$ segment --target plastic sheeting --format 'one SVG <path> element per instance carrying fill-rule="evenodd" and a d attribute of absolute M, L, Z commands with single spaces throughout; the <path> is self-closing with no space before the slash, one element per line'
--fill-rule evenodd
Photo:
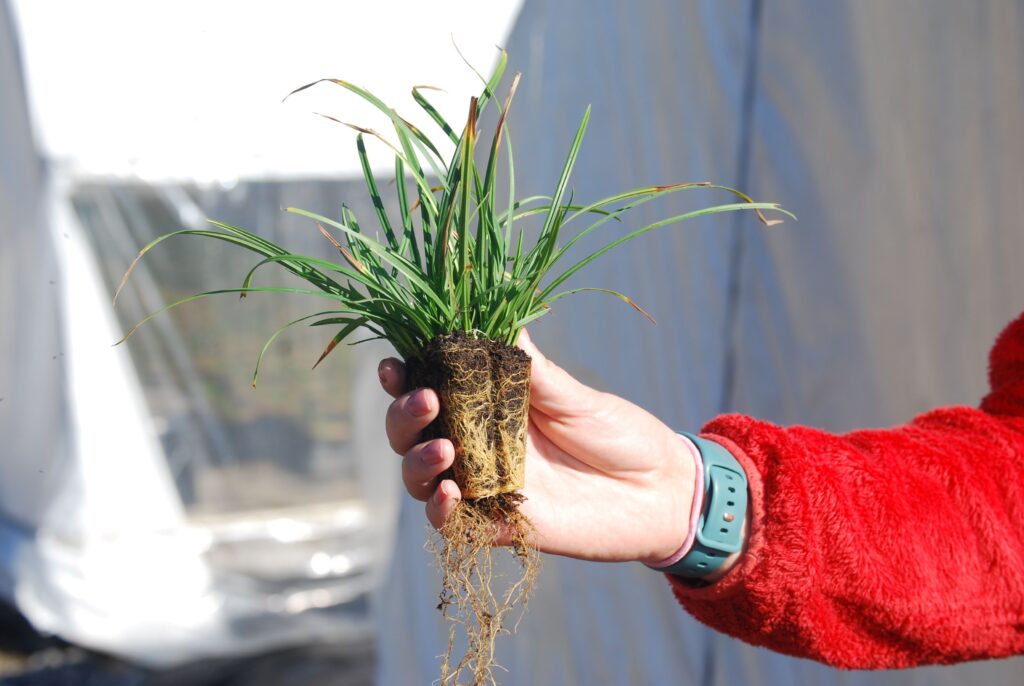
<path fill-rule="evenodd" d="M 369 87 L 386 102 L 409 108 L 412 123 L 423 127 L 433 122 L 416 108 L 408 87 L 412 84 L 443 85 L 447 93 L 430 98 L 446 118 L 465 116 L 465 99 L 477 91 L 477 78 L 452 47 L 453 39 L 468 59 L 485 70 L 494 56 L 494 45 L 504 43 L 521 0 L 446 0 L 443 9 L 413 0 L 376 0 L 362 3 L 292 0 L 286 4 L 245 0 L 152 0 L 144 4 L 128 0 L 9 0 L 21 32 L 30 106 L 42 154 L 82 174 L 161 181 L 220 181 L 235 178 L 360 177 L 360 162 L 352 152 L 355 134 L 310 112 L 343 113 L 345 120 L 377 127 L 382 115 L 353 95 L 331 87 L 314 88 L 281 104 L 281 98 L 298 86 L 321 77 L 339 77 Z M 390 173 L 394 166 L 389 156 L 370 156 L 377 171 Z M 414 46 L 415 58 L 396 59 L 397 51 Z"/>
<path fill-rule="evenodd" d="M 396 461 L 378 459 L 386 449 L 380 418 L 387 403 L 373 369 L 383 350 L 369 346 L 339 349 L 315 374 L 308 369 L 330 336 L 283 336 L 265 360 L 264 384 L 255 391 L 248 384 L 259 347 L 276 326 L 294 318 L 292 301 L 230 298 L 159 317 L 123 347 L 110 347 L 136 320 L 184 291 L 237 286 L 253 262 L 219 244 L 169 243 L 140 265 L 116 312 L 109 305 L 114 287 L 139 248 L 154 237 L 212 216 L 274 235 L 294 233 L 287 242 L 299 249 L 315 236 L 325 257 L 332 249 L 307 222 L 280 220 L 280 206 L 293 204 L 331 213 L 353 191 L 338 183 L 240 184 L 232 188 L 116 183 L 71 184 L 59 167 L 45 167 L 35 153 L 8 4 L 0 2 L 0 317 L 0 562 L 0 599 L 13 604 L 39 629 L 84 646 L 156 666 L 320 641 L 364 643 L 371 632 L 371 601 L 391 546 L 397 484 Z"/>
<path fill-rule="evenodd" d="M 57 285 L 56 250 L 45 228 L 45 169 L 35 149 L 24 98 L 16 38 L 6 4 L 0 2 L 0 86 L 2 93 L 0 147 L 3 151 L 0 176 L 0 308 L 4 320 L 0 344 L 0 436 L 4 436 L 3 461 L 19 470 L 0 481 L 0 500 L 11 517 L 28 526 L 36 495 L 54 492 L 54 473 L 68 452 L 66 428 L 67 408 L 62 395 L 64 361 L 59 355 L 60 319 L 55 292 Z M 36 391 L 21 398 L 10 391 L 31 387 Z M 12 227 L 26 227 L 15 232 Z"/>
<path fill-rule="evenodd" d="M 987 351 L 997 332 L 1024 307 L 1024 238 L 1016 205 L 1024 180 L 1024 11 L 1019 3 L 772 0 L 727 3 L 650 0 L 644 3 L 527 0 L 508 46 L 515 67 L 525 73 L 511 114 L 520 193 L 550 192 L 585 105 L 593 102 L 591 126 L 575 170 L 576 199 L 593 198 L 639 184 L 713 180 L 740 186 L 759 199 L 780 201 L 800 219 L 766 231 L 749 216 L 731 215 L 649 235 L 594 264 L 574 282 L 627 292 L 659 320 L 654 328 L 616 301 L 591 294 L 576 296 L 533 327 L 533 337 L 550 356 L 586 382 L 627 397 L 681 428 L 694 428 L 725 409 L 835 430 L 900 423 L 932 405 L 977 403 L 986 386 Z M 517 635 L 498 644 L 501 684 L 1019 684 L 1024 678 L 1022 659 L 895 672 L 845 672 L 755 649 L 699 626 L 678 609 L 663 579 L 638 566 L 593 564 L 547 557 L 537 591 Z M 444 649 L 445 629 L 434 610 L 439 584 L 422 549 L 424 526 L 420 504 L 407 501 L 380 627 L 380 684 L 429 683 Z M 629 227 L 719 199 L 696 191 L 630 217 Z"/>

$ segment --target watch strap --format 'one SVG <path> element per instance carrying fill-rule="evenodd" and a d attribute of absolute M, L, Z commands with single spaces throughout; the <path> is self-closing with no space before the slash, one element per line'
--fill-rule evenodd
<path fill-rule="evenodd" d="M 719 568 L 728 556 L 742 549 L 742 527 L 746 512 L 748 496 L 747 479 L 744 471 L 734 457 L 720 444 L 686 432 L 678 432 L 693 442 L 700 452 L 704 468 L 704 499 L 703 510 L 699 518 L 695 539 L 690 550 L 682 559 L 670 566 L 658 569 L 663 572 L 691 578 L 707 576 Z"/>

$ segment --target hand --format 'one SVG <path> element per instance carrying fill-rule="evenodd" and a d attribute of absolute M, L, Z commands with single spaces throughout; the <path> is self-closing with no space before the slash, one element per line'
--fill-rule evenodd
<path fill-rule="evenodd" d="M 523 331 L 518 344 L 532 359 L 531 394 L 522 511 L 535 527 L 535 544 L 543 551 L 587 560 L 657 562 L 674 553 L 687 537 L 695 476 L 693 459 L 681 437 L 654 416 L 622 398 L 587 387 L 544 357 Z M 384 389 L 397 398 L 387 411 L 386 426 L 391 447 L 403 456 L 402 473 L 405 486 L 413 497 L 426 502 L 426 514 L 433 527 L 440 527 L 462 496 L 452 480 L 438 481 L 439 475 L 452 465 L 455 447 L 446 439 L 419 442 L 420 433 L 438 414 L 439 398 L 431 388 L 407 391 L 403 364 L 391 357 L 381 362 L 378 372 Z"/>

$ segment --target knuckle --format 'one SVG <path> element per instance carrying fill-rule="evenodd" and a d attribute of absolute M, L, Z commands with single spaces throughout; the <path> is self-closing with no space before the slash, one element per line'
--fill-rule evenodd
<path fill-rule="evenodd" d="M 393 452 L 402 455 L 407 447 L 396 432 L 395 428 L 389 423 L 386 430 L 389 445 Z"/>
<path fill-rule="evenodd" d="M 401 446 L 399 444 L 390 424 L 386 427 L 386 430 L 389 446 L 394 453 L 402 454 Z"/>
<path fill-rule="evenodd" d="M 409 448 L 410 436 L 416 431 L 409 424 L 408 418 L 404 410 L 403 397 L 392 402 L 387 411 L 385 419 L 386 432 L 390 446 L 394 451 L 401 454 Z"/>
<path fill-rule="evenodd" d="M 443 518 L 439 507 L 431 499 L 427 501 L 425 508 L 426 516 L 432 527 L 436 530 L 440 530 L 443 525 Z"/>
<path fill-rule="evenodd" d="M 405 455 L 403 460 L 402 469 L 403 482 L 410 495 L 417 500 L 424 501 L 428 499 L 434 486 L 434 475 L 428 471 L 414 449 Z"/>
<path fill-rule="evenodd" d="M 410 485 L 417 481 L 422 481 L 424 475 L 421 461 L 415 449 L 407 452 L 403 458 L 402 467 L 403 474 L 407 481 Z"/>

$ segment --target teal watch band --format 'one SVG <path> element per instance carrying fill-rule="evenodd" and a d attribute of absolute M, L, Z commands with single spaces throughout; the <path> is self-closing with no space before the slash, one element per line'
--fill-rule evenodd
<path fill-rule="evenodd" d="M 669 567 L 658 569 L 663 572 L 691 578 L 704 577 L 718 569 L 728 556 L 742 549 L 742 526 L 745 518 L 748 498 L 747 478 L 742 468 L 733 456 L 723 447 L 717 443 L 686 432 L 679 432 L 693 442 L 700 452 L 704 468 L 704 502 L 692 548 L 682 559 Z"/>

